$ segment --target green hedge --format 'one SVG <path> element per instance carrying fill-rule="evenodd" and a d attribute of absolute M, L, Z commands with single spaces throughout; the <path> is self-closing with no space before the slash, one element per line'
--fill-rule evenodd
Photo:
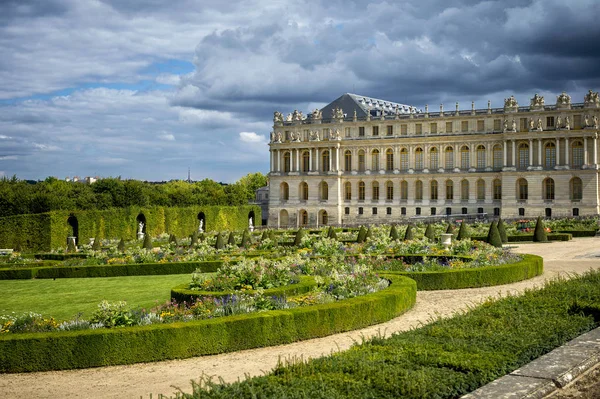
<path fill-rule="evenodd" d="M 566 233 L 548 233 L 547 237 L 549 241 L 569 241 L 574 237 L 570 234 Z M 508 242 L 529 242 L 529 241 L 533 242 L 533 234 L 521 234 L 517 235 L 508 235 Z M 486 241 L 486 236 L 474 236 L 470 239 L 481 241 Z"/>
<path fill-rule="evenodd" d="M 222 261 L 205 261 L 201 262 L 184 262 L 162 263 L 148 263 L 113 265 L 75 266 L 64 266 L 0 269 L 0 279 L 24 279 L 39 278 L 43 279 L 56 278 L 82 278 L 107 277 L 154 275 L 187 274 L 199 269 L 203 272 L 215 272 L 222 265 Z"/>
<path fill-rule="evenodd" d="M 182 284 L 171 289 L 171 298 L 175 300 L 179 303 L 184 302 L 191 302 L 200 297 L 221 297 L 233 294 L 231 291 L 201 291 L 188 289 L 189 284 Z M 300 276 L 300 280 L 299 283 L 264 290 L 264 295 L 269 296 L 278 296 L 276 297 L 297 295 L 309 292 L 316 284 L 313 276 Z M 253 290 L 246 290 L 244 294 L 254 294 L 257 292 Z"/>
<path fill-rule="evenodd" d="M 542 257 L 534 255 L 524 255 L 523 259 L 519 262 L 497 266 L 486 267 L 467 269 L 461 269 L 442 271 L 420 272 L 385 272 L 405 276 L 415 280 L 417 283 L 418 290 L 442 290 L 457 289 L 481 287 L 499 285 L 511 283 L 535 277 L 543 273 L 543 261 Z"/>
<path fill-rule="evenodd" d="M 205 231 L 242 230 L 248 227 L 248 215 L 254 211 L 254 220 L 256 224 L 262 220 L 260 207 L 256 205 L 234 206 L 197 206 L 177 208 L 159 207 L 142 207 L 114 208 L 106 210 L 72 211 L 54 211 L 47 213 L 15 216 L 0 218 L 0 248 L 13 248 L 19 243 L 23 249 L 39 251 L 48 251 L 66 246 L 66 238 L 72 234 L 72 228 L 67 222 L 70 216 L 76 216 L 78 223 L 78 244 L 88 243 L 90 238 L 123 238 L 127 240 L 135 240 L 138 227 L 137 217 L 141 212 L 146 219 L 146 232 L 154 237 L 163 233 L 174 234 L 179 237 L 190 236 L 198 227 L 198 214 L 202 212 L 205 216 Z"/>
<path fill-rule="evenodd" d="M 138 327 L 45 333 L 7 334 L 0 335 L 0 372 L 8 373 L 71 369 L 183 358 L 282 344 L 319 337 L 356 329 L 383 322 L 398 316 L 413 306 L 416 299 L 416 285 L 414 281 L 400 276 L 383 275 L 392 282 L 387 289 L 367 295 L 333 303 L 276 311 L 271 311 L 182 323 L 164 324 Z"/>
<path fill-rule="evenodd" d="M 46 260 L 50 260 L 63 261 L 69 259 L 77 258 L 81 259 L 89 257 L 84 253 L 38 253 L 34 255 L 34 259 Z"/>

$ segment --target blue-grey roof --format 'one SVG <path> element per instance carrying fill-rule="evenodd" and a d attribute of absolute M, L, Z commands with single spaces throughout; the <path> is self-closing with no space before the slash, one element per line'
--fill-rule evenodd
<path fill-rule="evenodd" d="M 371 116 L 381 116 L 381 112 L 385 115 L 393 115 L 397 112 L 400 114 L 408 114 L 412 112 L 421 112 L 421 110 L 411 106 L 390 101 L 350 93 L 346 93 L 341 96 L 326 106 L 321 109 L 322 114 L 324 118 L 330 118 L 333 110 L 339 107 L 347 117 L 352 117 L 355 110 L 358 118 L 365 117 L 370 110 Z"/>

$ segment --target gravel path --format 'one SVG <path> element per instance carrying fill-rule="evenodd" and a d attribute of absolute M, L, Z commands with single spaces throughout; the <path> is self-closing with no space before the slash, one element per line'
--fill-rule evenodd
<path fill-rule="evenodd" d="M 147 398 L 152 394 L 155 399 L 160 393 L 172 394 L 177 386 L 185 391 L 190 391 L 189 381 L 203 374 L 222 378 L 228 382 L 243 379 L 245 375 L 255 376 L 272 369 L 280 358 L 312 358 L 349 348 L 355 341 L 381 333 L 388 335 L 393 332 L 403 331 L 426 324 L 434 318 L 450 316 L 456 312 L 465 310 L 487 298 L 501 295 L 516 294 L 530 288 L 541 286 L 545 280 L 561 275 L 566 276 L 587 271 L 591 268 L 600 268 L 600 238 L 581 238 L 568 242 L 556 242 L 545 244 L 518 244 L 513 246 L 515 252 L 536 254 L 544 257 L 544 275 L 529 280 L 507 285 L 483 288 L 448 291 L 428 291 L 418 292 L 416 306 L 403 315 L 388 322 L 356 331 L 279 346 L 180 360 L 79 370 L 14 374 L 0 374 L 0 391 L 3 397 L 14 398 L 44 398 L 48 397 L 75 398 Z"/>

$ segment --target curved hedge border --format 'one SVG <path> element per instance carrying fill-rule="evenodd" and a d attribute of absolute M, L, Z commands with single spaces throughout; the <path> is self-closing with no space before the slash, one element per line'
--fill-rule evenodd
<path fill-rule="evenodd" d="M 418 272 L 400 272 L 386 271 L 386 273 L 400 275 L 408 277 L 416 281 L 418 290 L 441 290 L 471 288 L 482 287 L 507 284 L 535 277 L 543 274 L 543 259 L 539 256 L 526 254 L 522 260 L 515 263 L 495 266 L 467 269 L 461 269 L 442 271 Z"/>
<path fill-rule="evenodd" d="M 386 321 L 398 316 L 413 306 L 416 299 L 416 285 L 413 280 L 397 275 L 381 274 L 392 282 L 389 288 L 378 292 L 333 303 L 284 310 L 263 312 L 197 321 L 126 328 L 61 332 L 17 334 L 0 336 L 0 372 L 9 373 L 70 369 L 154 361 L 199 356 L 281 344 L 319 337 L 361 328 Z"/>
<path fill-rule="evenodd" d="M 317 285 L 313 276 L 299 276 L 300 281 L 297 283 L 263 290 L 263 294 L 267 296 L 273 296 L 296 295 L 306 293 Z M 233 294 L 231 291 L 201 291 L 188 289 L 189 284 L 186 283 L 172 288 L 170 297 L 180 303 L 183 302 L 189 302 L 201 297 L 221 297 Z M 246 290 L 244 294 L 254 294 L 258 291 L 252 290 Z"/>
<path fill-rule="evenodd" d="M 161 263 L 120 264 L 108 265 L 80 266 L 59 266 L 24 268 L 14 268 L 0 269 L 0 279 L 67 278 L 117 277 L 123 276 L 183 274 L 191 273 L 198 269 L 204 272 L 214 272 L 222 265 L 223 261 L 203 261 L 201 262 L 183 262 Z"/>

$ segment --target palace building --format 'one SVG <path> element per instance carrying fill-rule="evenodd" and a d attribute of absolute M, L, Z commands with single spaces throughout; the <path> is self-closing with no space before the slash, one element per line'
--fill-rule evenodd
<path fill-rule="evenodd" d="M 536 94 L 526 106 L 520 106 L 513 96 L 505 100 L 503 108 L 491 108 L 489 100 L 487 109 L 460 110 L 457 102 L 455 109 L 430 112 L 427 105 L 423 111 L 411 106 L 348 93 L 306 116 L 297 111 L 285 116 L 275 111 L 270 146 L 269 200 L 268 225 L 278 227 L 317 226 L 332 224 L 348 225 L 392 222 L 410 218 L 437 215 L 491 215 L 506 218 L 543 216 L 553 217 L 599 215 L 600 211 L 600 186 L 598 166 L 598 142 L 600 103 L 599 94 L 590 90 L 582 103 L 572 103 L 569 95 L 563 92 L 552 105 L 546 105 L 543 97 Z"/>

